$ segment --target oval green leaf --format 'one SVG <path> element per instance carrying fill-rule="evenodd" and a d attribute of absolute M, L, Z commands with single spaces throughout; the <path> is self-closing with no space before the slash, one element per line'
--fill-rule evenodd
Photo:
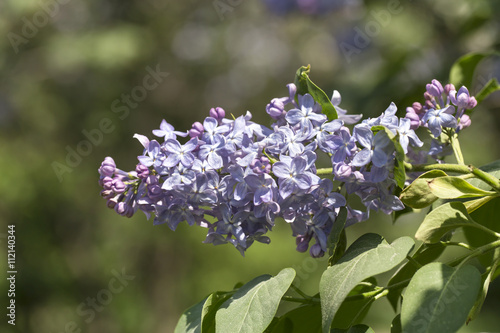
<path fill-rule="evenodd" d="M 464 179 L 457 177 L 449 176 L 444 177 L 440 177 L 428 180 L 428 185 L 431 192 L 437 197 L 443 199 L 469 198 L 474 197 L 479 197 L 495 195 L 496 192 L 482 190 L 472 185 Z"/>
<path fill-rule="evenodd" d="M 450 231 L 460 227 L 473 225 L 473 220 L 469 215 L 463 203 L 459 202 L 449 202 L 438 207 L 427 215 L 417 231 L 415 237 L 417 239 L 427 243 L 435 243 L 440 241 L 441 237 Z"/>
<path fill-rule="evenodd" d="M 291 268 L 284 268 L 277 276 L 273 277 L 266 275 L 258 277 L 241 287 L 237 292 L 220 307 L 216 314 L 216 332 L 248 333 L 259 332 L 263 332 L 273 319 L 275 315 L 281 299 L 290 286 L 295 276 L 295 271 Z"/>
<path fill-rule="evenodd" d="M 465 322 L 469 312 L 477 298 L 481 282 L 481 275 L 475 267 L 468 265 L 455 268 L 436 262 L 427 265 L 418 270 L 410 282 L 404 295 L 401 313 L 401 320 L 403 332 L 448 333 L 456 332 Z"/>
<path fill-rule="evenodd" d="M 174 333 L 201 333 L 202 313 L 204 305 L 208 297 L 200 302 L 192 306 L 186 310 L 184 312 L 181 316 L 175 328 Z"/>
<path fill-rule="evenodd" d="M 400 200 L 406 205 L 413 208 L 418 209 L 424 208 L 430 205 L 438 199 L 431 191 L 428 185 L 429 179 L 435 179 L 439 177 L 444 177 L 448 175 L 440 170 L 431 170 L 421 175 L 416 179 L 407 187 L 403 190 L 400 196 Z"/>
<path fill-rule="evenodd" d="M 389 244 L 379 235 L 375 234 L 365 234 L 356 240 L 348 249 L 340 260 L 335 265 L 328 267 L 321 277 L 319 289 L 320 290 L 322 313 L 322 325 L 324 333 L 329 332 L 331 324 L 339 308 L 352 289 L 361 282 L 367 278 L 387 271 L 393 268 L 403 261 L 414 246 L 414 241 L 409 237 L 402 237 Z"/>

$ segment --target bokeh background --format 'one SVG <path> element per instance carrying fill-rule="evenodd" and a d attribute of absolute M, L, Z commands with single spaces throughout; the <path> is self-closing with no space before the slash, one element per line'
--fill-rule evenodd
<path fill-rule="evenodd" d="M 402 112 L 414 101 L 421 100 L 427 82 L 434 78 L 446 82 L 451 64 L 464 53 L 497 50 L 500 45 L 500 2 L 492 0 L 399 0 L 370 1 L 354 0 L 217 0 L 213 1 L 121 0 L 1 0 L 0 7 L 0 241 L 2 252 L 6 253 L 7 224 L 15 224 L 17 237 L 16 326 L 6 325 L 7 286 L 5 278 L 0 279 L 2 316 L 0 327 L 1 332 L 172 332 L 182 311 L 215 290 L 230 290 L 237 282 L 245 282 L 262 273 L 275 274 L 287 266 L 298 270 L 300 287 L 310 294 L 316 293 L 320 275 L 327 263 L 297 252 L 289 227 L 280 222 L 271 235 L 271 245 L 254 244 L 243 258 L 233 247 L 202 244 L 206 231 L 181 225 L 175 233 L 165 225 L 155 226 L 140 212 L 128 220 L 108 209 L 99 192 L 97 168 L 105 156 L 113 156 L 121 169 L 133 170 L 143 147 L 132 137 L 136 132 L 150 136 L 164 118 L 180 130 L 188 130 L 194 121 L 204 119 L 211 107 L 219 106 L 236 116 L 251 110 L 256 121 L 269 124 L 264 106 L 273 98 L 287 95 L 286 84 L 292 82 L 297 68 L 311 63 L 311 78 L 329 94 L 338 89 L 343 97 L 342 106 L 351 112 L 377 117 L 393 100 Z M 473 126 L 463 133 L 461 141 L 467 163 L 481 165 L 500 158 L 500 99 L 496 94 L 487 99 L 472 115 Z M 413 235 L 424 215 L 405 216 L 393 226 L 390 218 L 375 213 L 373 219 L 348 229 L 348 242 L 365 232 L 377 232 L 391 241 L 398 236 Z M 459 332 L 500 331 L 500 284 L 495 281 L 480 317 Z M 385 299 L 378 301 L 365 321 L 378 332 L 387 332 L 394 314 Z M 484 60 L 471 90 L 476 93 L 487 80 L 500 74 L 498 58 Z M 155 87 L 144 91 L 144 79 L 152 70 L 157 72 Z M 2 253 L 1 272 L 6 272 L 6 255 Z M 89 146 L 86 133 L 94 140 Z"/>

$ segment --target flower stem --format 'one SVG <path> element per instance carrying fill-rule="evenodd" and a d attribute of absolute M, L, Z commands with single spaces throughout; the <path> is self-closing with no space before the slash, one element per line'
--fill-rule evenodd
<path fill-rule="evenodd" d="M 441 164 L 437 163 L 433 164 L 421 164 L 413 165 L 406 162 L 404 163 L 406 171 L 419 171 L 423 172 L 433 170 L 441 170 L 445 172 L 449 172 L 463 174 L 471 174 L 480 179 L 486 183 L 491 186 L 498 192 L 500 192 L 500 180 L 488 173 L 472 165 L 445 164 Z"/>
<path fill-rule="evenodd" d="M 316 170 L 316 173 L 318 176 L 323 175 L 331 175 L 333 172 L 333 168 L 320 168 Z"/>
<path fill-rule="evenodd" d="M 456 158 L 459 165 L 465 165 L 463 156 L 458 139 L 458 134 L 456 133 L 454 133 L 450 135 L 450 142 Z"/>

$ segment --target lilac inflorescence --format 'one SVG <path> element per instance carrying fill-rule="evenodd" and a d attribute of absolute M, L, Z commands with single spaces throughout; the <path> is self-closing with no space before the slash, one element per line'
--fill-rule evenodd
<path fill-rule="evenodd" d="M 332 102 L 338 113 L 338 119 L 328 120 L 321 107 L 309 94 L 299 95 L 294 84 L 287 85 L 290 96 L 274 99 L 266 106 L 266 111 L 274 122 L 268 127 L 253 122 L 251 112 L 234 119 L 226 118 L 226 112 L 220 107 L 211 109 L 203 122 L 195 122 L 189 131 L 181 132 L 163 120 L 159 129 L 152 131 L 157 140 L 138 134 L 133 135 L 144 148 L 134 171 L 126 172 L 117 168 L 112 157 L 106 157 L 99 169 L 101 194 L 118 214 L 130 217 L 139 209 L 149 218 L 154 215 L 154 224 L 166 224 L 174 231 L 182 221 L 207 228 L 205 243 L 220 244 L 231 243 L 243 254 L 254 241 L 270 243 L 266 233 L 271 230 L 278 217 L 290 224 L 299 252 L 308 251 L 314 257 L 322 257 L 328 249 L 327 239 L 340 211 L 344 206 L 347 213 L 346 226 L 366 220 L 371 211 L 381 211 L 387 214 L 403 209 L 404 205 L 394 193 L 397 185 L 394 176 L 397 144 L 413 162 L 424 156 L 413 149 L 424 145 L 415 132 L 419 127 L 427 127 L 434 137 L 428 154 L 436 156 L 444 152 L 444 143 L 438 139 L 443 131 L 453 130 L 458 131 L 470 125 L 470 118 L 463 112 L 475 106 L 475 100 L 463 86 L 457 93 L 452 85 L 442 86 L 436 79 L 426 87 L 425 104 L 415 103 L 408 108 L 405 118 L 397 118 L 397 106 L 393 102 L 379 117 L 366 119 L 359 123 L 362 115 L 349 115 L 339 107 L 341 99 L 338 91 L 333 91 Z M 359 197 L 365 209 L 361 210 L 351 207 L 345 197 L 354 194 Z M 331 169 L 318 169 L 316 163 L 320 154 L 331 160 Z M 182 144 L 177 137 L 187 137 Z M 308 246 L 313 238 L 316 244 Z M 354 125 L 352 130 L 346 125 Z"/>

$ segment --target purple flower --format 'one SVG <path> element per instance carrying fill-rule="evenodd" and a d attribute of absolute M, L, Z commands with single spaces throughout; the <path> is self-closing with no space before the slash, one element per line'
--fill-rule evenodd
<path fill-rule="evenodd" d="M 425 123 L 427 123 L 428 127 L 435 138 L 439 137 L 442 131 L 442 128 L 456 128 L 457 124 L 456 118 L 452 115 L 455 111 L 454 107 L 451 105 L 442 109 L 432 109 L 428 111 L 424 116 L 422 120 Z"/>
<path fill-rule="evenodd" d="M 276 177 L 280 178 L 280 182 L 279 186 L 280 190 L 280 195 L 284 198 L 288 197 L 297 188 L 305 190 L 311 187 L 312 183 L 312 178 L 306 170 L 307 165 L 307 161 L 299 155 L 294 158 L 286 156 L 282 156 L 280 161 L 274 164 L 272 170 Z"/>
<path fill-rule="evenodd" d="M 401 117 L 400 122 L 398 129 L 399 137 L 399 141 L 406 155 L 408 152 L 408 145 L 410 141 L 411 141 L 413 145 L 420 147 L 423 146 L 423 142 L 422 142 L 411 128 L 411 120 L 406 118 L 402 118 Z"/>
<path fill-rule="evenodd" d="M 336 90 L 334 90 L 332 96 L 331 101 L 337 111 L 338 119 L 349 125 L 357 123 L 361 119 L 363 115 L 362 114 L 352 115 L 347 115 L 347 111 L 339 107 L 339 106 L 341 102 L 341 97 L 340 93 Z"/>
<path fill-rule="evenodd" d="M 116 169 L 116 165 L 112 157 L 106 157 L 103 162 L 102 162 L 100 167 L 99 170 L 98 170 L 101 176 L 106 177 L 104 176 L 112 177 Z"/>
<path fill-rule="evenodd" d="M 253 202 L 255 205 L 259 205 L 263 203 L 267 203 L 272 201 L 275 199 L 274 194 L 277 188 L 277 186 L 273 178 L 267 174 L 262 174 L 258 175 L 248 174 L 244 179 L 248 186 L 254 193 Z"/>
<path fill-rule="evenodd" d="M 160 137 L 164 137 L 165 142 L 166 141 L 170 139 L 174 139 L 175 140 L 177 135 L 182 137 L 186 137 L 188 134 L 187 132 L 183 132 L 175 131 L 174 127 L 163 119 L 160 125 L 160 129 L 153 130 L 152 133 L 156 136 Z"/>
<path fill-rule="evenodd" d="M 365 124 L 360 124 L 355 127 L 354 132 L 354 136 L 356 139 L 364 148 L 355 155 L 352 161 L 352 165 L 358 167 L 366 165 L 371 161 L 375 166 L 380 167 L 384 166 L 389 160 L 389 156 L 393 153 L 393 148 L 390 140 L 385 131 L 380 131 L 374 136 L 369 126 Z"/>
<path fill-rule="evenodd" d="M 316 113 L 314 109 L 315 105 L 315 102 L 312 96 L 306 93 L 301 100 L 301 109 L 293 109 L 288 111 L 285 117 L 288 122 L 293 125 L 300 123 L 302 128 L 308 128 L 312 129 L 316 124 L 320 124 L 326 120 L 326 116 L 324 114 Z"/>
<path fill-rule="evenodd" d="M 191 167 L 195 161 L 195 157 L 192 152 L 197 147 L 199 142 L 197 138 L 192 138 L 194 139 L 189 140 L 186 144 L 182 145 L 176 140 L 172 139 L 167 140 L 163 145 L 164 148 L 168 155 L 167 159 L 164 161 L 164 165 L 168 167 L 172 167 L 176 166 L 180 163 L 186 167 Z"/>
<path fill-rule="evenodd" d="M 329 141 L 325 142 L 330 149 L 331 150 L 327 151 L 333 154 L 332 160 L 334 163 L 345 162 L 346 158 L 352 156 L 356 149 L 355 138 L 351 136 L 348 127 L 341 127 L 339 135 L 335 135 L 331 137 Z"/>

